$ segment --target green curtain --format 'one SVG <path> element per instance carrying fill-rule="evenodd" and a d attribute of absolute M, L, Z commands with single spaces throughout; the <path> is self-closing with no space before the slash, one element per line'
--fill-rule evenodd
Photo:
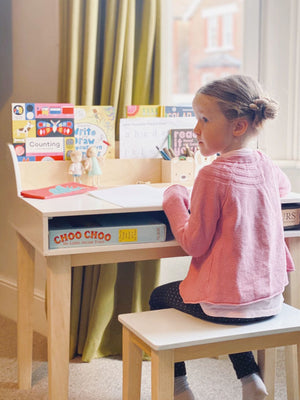
<path fill-rule="evenodd" d="M 61 23 L 60 70 L 59 101 L 82 105 L 113 105 L 116 110 L 116 138 L 118 138 L 118 120 L 125 115 L 125 106 L 133 104 L 163 104 L 162 63 L 164 53 L 162 44 L 162 16 L 163 0 L 61 0 Z M 148 301 L 153 288 L 158 284 L 160 261 L 155 259 L 150 261 L 120 263 L 72 268 L 72 292 L 70 354 L 71 358 L 78 354 L 82 355 L 83 361 L 89 361 L 94 358 L 121 353 L 121 327 L 117 320 L 118 313 L 133 312 L 148 309 Z"/>
<path fill-rule="evenodd" d="M 162 104 L 165 96 L 163 88 L 162 65 L 166 43 L 163 43 L 163 27 L 162 16 L 166 7 L 163 0 L 61 0 L 61 31 L 59 99 L 76 104 L 92 105 L 97 104 L 114 106 L 116 110 L 116 129 L 120 118 L 125 116 L 125 106 L 133 104 Z"/>

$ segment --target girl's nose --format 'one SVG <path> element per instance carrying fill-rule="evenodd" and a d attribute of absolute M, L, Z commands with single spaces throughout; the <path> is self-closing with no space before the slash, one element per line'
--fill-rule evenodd
<path fill-rule="evenodd" d="M 194 128 L 194 133 L 196 134 L 200 134 L 201 132 L 201 126 L 200 121 L 197 121 L 197 123 Z"/>

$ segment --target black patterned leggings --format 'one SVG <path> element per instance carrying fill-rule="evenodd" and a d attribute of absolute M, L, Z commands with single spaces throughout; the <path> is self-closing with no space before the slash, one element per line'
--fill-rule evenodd
<path fill-rule="evenodd" d="M 252 323 L 270 318 L 271 317 L 253 318 L 237 318 L 215 317 L 206 315 L 199 304 L 184 303 L 179 292 L 179 285 L 181 281 L 176 281 L 158 287 L 152 292 L 149 303 L 151 311 L 160 309 L 173 308 L 207 321 L 225 324 L 239 324 Z M 230 354 L 229 356 L 234 368 L 238 379 L 248 375 L 260 371 L 252 353 L 253 352 L 244 352 L 242 353 Z M 184 362 L 177 362 L 175 365 L 175 377 L 185 375 L 186 371 Z"/>

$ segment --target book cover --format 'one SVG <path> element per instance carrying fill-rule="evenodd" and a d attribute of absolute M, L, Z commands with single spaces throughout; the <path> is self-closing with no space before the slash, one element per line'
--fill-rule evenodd
<path fill-rule="evenodd" d="M 175 155 L 179 157 L 179 156 L 186 155 L 186 150 L 187 146 L 192 152 L 196 151 L 199 145 L 198 142 L 197 137 L 192 128 L 184 128 L 180 129 L 171 129 L 169 133 L 168 140 L 168 147 L 173 149 Z"/>
<path fill-rule="evenodd" d="M 161 106 L 161 116 L 169 118 L 170 117 L 194 117 L 195 115 L 192 106 Z"/>
<path fill-rule="evenodd" d="M 89 191 L 96 190 L 97 187 L 81 184 L 81 183 L 70 182 L 68 183 L 60 184 L 38 189 L 24 190 L 20 192 L 23 197 L 41 199 L 46 199 L 58 197 L 63 197 L 72 195 L 85 193 Z"/>
<path fill-rule="evenodd" d="M 154 117 L 160 117 L 161 115 L 161 106 L 159 105 L 128 105 L 130 106 L 126 106 L 126 117 L 129 118 L 135 118 Z"/>
<path fill-rule="evenodd" d="M 70 159 L 69 155 L 71 151 L 75 149 L 74 126 L 74 107 L 72 104 L 58 103 L 12 103 L 12 129 L 13 143 L 19 161 L 29 161 L 62 160 Z"/>
<path fill-rule="evenodd" d="M 110 214 L 80 217 L 57 218 L 49 221 L 49 248 L 52 249 L 73 247 L 94 246 L 135 243 L 160 242 L 166 240 L 166 225 L 150 216 L 142 216 L 135 213 L 130 213 L 126 214 Z"/>
<path fill-rule="evenodd" d="M 95 105 L 91 106 L 75 106 L 75 149 L 81 151 L 84 159 L 86 158 L 86 152 L 89 146 L 96 146 L 98 150 L 98 156 L 106 158 L 115 158 L 115 111 L 113 106 L 104 106 Z"/>

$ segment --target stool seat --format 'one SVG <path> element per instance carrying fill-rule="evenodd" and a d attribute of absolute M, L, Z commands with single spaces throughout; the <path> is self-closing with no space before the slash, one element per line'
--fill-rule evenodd
<path fill-rule="evenodd" d="M 235 325 L 219 324 L 205 321 L 174 309 L 166 309 L 125 314 L 119 315 L 119 320 L 123 326 L 123 400 L 140 400 L 140 388 L 142 352 L 144 351 L 151 357 L 152 367 L 152 400 L 173 400 L 174 372 L 174 362 L 182 361 L 204 357 L 212 357 L 227 354 L 253 350 L 260 350 L 264 355 L 264 350 L 272 348 L 274 354 L 273 348 L 296 344 L 298 351 L 298 365 L 300 361 L 299 351 L 300 347 L 300 310 L 283 303 L 282 311 L 277 315 L 267 320 L 249 324 Z M 274 388 L 269 388 L 268 383 L 274 386 L 275 364 L 274 359 L 269 366 L 271 379 L 264 379 L 269 392 L 274 394 Z M 260 355 L 261 363 L 260 367 L 264 370 L 265 358 Z"/>
<path fill-rule="evenodd" d="M 154 350 L 163 350 L 203 344 L 220 342 L 230 340 L 235 340 L 251 336 L 259 336 L 273 334 L 290 332 L 295 330 L 300 331 L 300 310 L 284 304 L 282 312 L 276 316 L 264 321 L 248 324 L 236 325 L 218 324 L 202 320 L 182 312 L 175 309 L 166 309 L 125 314 L 119 315 L 119 321 Z"/>

